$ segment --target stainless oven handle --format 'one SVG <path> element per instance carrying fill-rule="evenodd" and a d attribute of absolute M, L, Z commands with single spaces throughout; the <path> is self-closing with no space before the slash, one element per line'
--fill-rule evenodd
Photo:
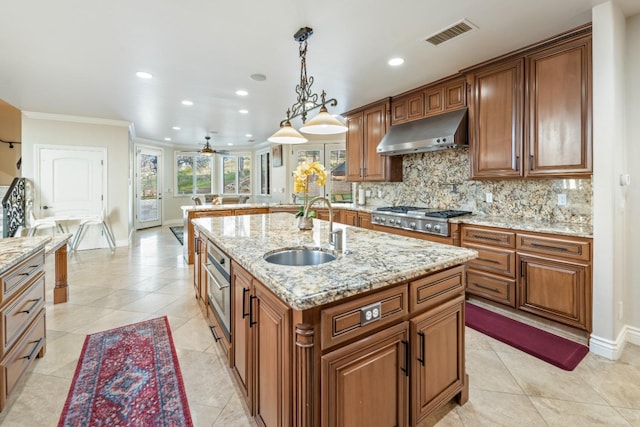
<path fill-rule="evenodd" d="M 221 286 L 220 282 L 217 278 L 213 271 L 209 267 L 213 265 L 206 263 L 208 264 L 203 265 L 203 267 L 207 272 L 208 274 L 213 280 L 219 290 L 222 290 L 226 288 L 230 287 L 230 284 L 224 285 L 226 286 Z M 225 281 L 225 283 L 229 283 L 227 282 Z"/>

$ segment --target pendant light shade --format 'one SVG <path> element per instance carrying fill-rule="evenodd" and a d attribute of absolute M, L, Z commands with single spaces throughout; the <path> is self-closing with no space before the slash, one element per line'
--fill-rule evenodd
<path fill-rule="evenodd" d="M 324 105 L 320 110 L 319 114 L 317 115 L 305 125 L 300 128 L 301 133 L 314 134 L 324 135 L 345 133 L 348 129 L 346 126 L 330 114 L 328 112 Z"/>
<path fill-rule="evenodd" d="M 281 144 L 299 144 L 308 142 L 308 140 L 291 126 L 291 123 L 287 120 L 283 126 L 267 140 L 270 142 Z"/>

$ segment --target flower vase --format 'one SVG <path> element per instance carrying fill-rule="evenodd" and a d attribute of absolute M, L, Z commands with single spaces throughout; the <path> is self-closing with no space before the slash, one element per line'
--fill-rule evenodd
<path fill-rule="evenodd" d="M 313 219 L 311 218 L 305 218 L 304 216 L 300 216 L 299 218 L 298 216 L 298 228 L 301 230 L 309 230 L 313 229 Z"/>

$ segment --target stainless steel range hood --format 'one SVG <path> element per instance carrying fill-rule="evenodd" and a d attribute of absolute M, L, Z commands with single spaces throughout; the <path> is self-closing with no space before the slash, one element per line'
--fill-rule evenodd
<path fill-rule="evenodd" d="M 391 126 L 377 147 L 377 153 L 383 155 L 398 155 L 425 152 L 453 148 L 467 143 L 467 110 L 466 108 L 407 123 Z"/>

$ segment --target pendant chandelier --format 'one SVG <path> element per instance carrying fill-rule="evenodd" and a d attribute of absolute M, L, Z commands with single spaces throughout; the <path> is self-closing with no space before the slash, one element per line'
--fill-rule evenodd
<path fill-rule="evenodd" d="M 299 130 L 304 133 L 328 135 L 346 133 L 347 127 L 334 117 L 328 113 L 326 106 L 328 104 L 333 107 L 337 106 L 337 100 L 333 98 L 326 101 L 326 92 L 322 91 L 320 97 L 311 91 L 311 87 L 314 81 L 314 77 L 307 77 L 306 65 L 307 39 L 314 33 L 310 27 L 302 27 L 294 34 L 294 38 L 299 44 L 299 54 L 301 62 L 300 75 L 300 83 L 296 86 L 297 100 L 286 112 L 286 119 L 280 123 L 280 129 L 268 139 L 268 141 L 281 144 L 300 144 L 308 141 L 302 134 L 292 127 L 290 120 L 297 117 L 301 117 L 303 125 Z M 320 113 L 306 124 L 307 113 L 320 107 Z"/>

